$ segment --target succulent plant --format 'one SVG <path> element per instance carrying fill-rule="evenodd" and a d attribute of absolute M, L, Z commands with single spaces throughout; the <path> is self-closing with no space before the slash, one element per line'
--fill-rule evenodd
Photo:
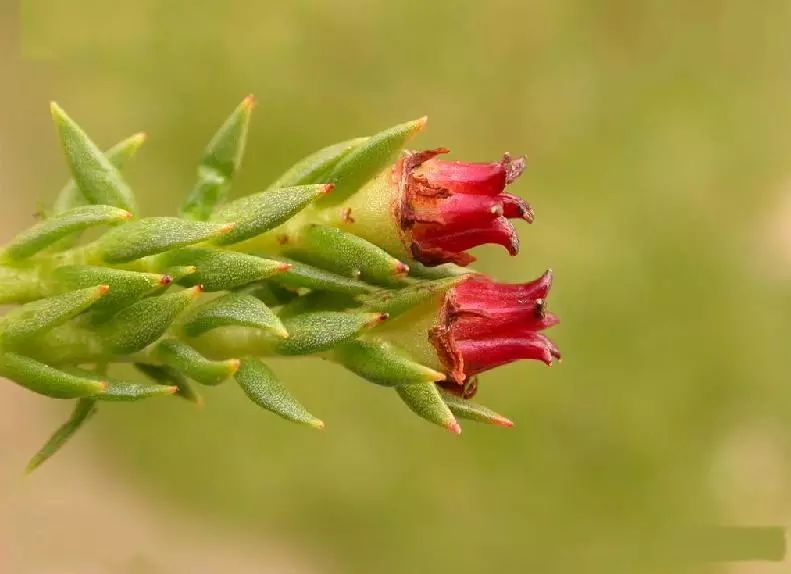
<path fill-rule="evenodd" d="M 331 145 L 299 161 L 263 191 L 229 201 L 229 189 L 242 161 L 253 100 L 250 96 L 238 106 L 211 140 L 199 165 L 197 182 L 175 217 L 138 217 L 136 199 L 120 173 L 145 140 L 139 133 L 103 153 L 59 106 L 52 104 L 52 114 L 73 179 L 62 189 L 51 211 L 0 251 L 0 303 L 16 305 L 0 319 L 0 375 L 45 396 L 76 401 L 73 413 L 29 463 L 31 471 L 59 449 L 104 401 L 132 401 L 173 394 L 198 403 L 202 399 L 194 385 L 214 385 L 233 380 L 253 402 L 291 421 L 322 429 L 323 423 L 298 402 L 263 361 L 268 356 L 314 356 L 339 363 L 366 380 L 393 389 L 409 409 L 428 420 L 459 434 L 457 417 L 511 427 L 509 419 L 473 401 L 479 373 L 518 359 L 537 359 L 549 364 L 560 355 L 554 344 L 539 332 L 558 321 L 545 309 L 552 273 L 523 284 L 504 285 L 464 267 L 474 260 L 466 251 L 483 243 L 501 243 L 514 256 L 518 250 L 517 234 L 508 219 L 520 218 L 532 223 L 533 211 L 523 200 L 504 191 L 524 170 L 523 157 L 485 164 L 442 161 L 435 156 L 446 151 L 402 152 L 406 143 L 426 125 L 425 117 L 372 135 Z M 134 382 L 111 374 L 117 364 L 134 364 L 141 378 Z M 96 238 L 82 241 L 81 232 L 98 227 L 110 228 Z"/>

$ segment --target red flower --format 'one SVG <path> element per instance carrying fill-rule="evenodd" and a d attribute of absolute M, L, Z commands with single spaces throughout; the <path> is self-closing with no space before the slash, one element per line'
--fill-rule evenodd
<path fill-rule="evenodd" d="M 400 223 L 415 258 L 423 264 L 434 265 L 451 262 L 464 266 L 475 260 L 466 251 L 479 245 L 490 243 L 502 245 L 514 256 L 519 250 L 518 235 L 508 219 L 520 218 L 532 223 L 534 214 L 530 206 L 520 198 L 504 192 L 505 187 L 520 176 L 525 166 L 525 158 L 512 159 L 507 153 L 499 163 L 472 163 L 441 161 L 434 157 L 449 150 L 441 148 L 412 154 L 403 160 L 401 167 L 402 202 L 400 208 Z"/>
<path fill-rule="evenodd" d="M 451 378 L 444 387 L 460 390 L 459 385 L 464 385 L 463 395 L 470 396 L 470 387 L 474 393 L 474 376 L 489 369 L 521 359 L 538 359 L 549 365 L 560 356 L 559 350 L 541 331 L 558 323 L 558 317 L 546 311 L 546 301 L 552 281 L 551 270 L 534 281 L 522 284 L 500 284 L 483 275 L 475 275 L 448 290 L 443 301 L 438 324 L 428 334 Z"/>

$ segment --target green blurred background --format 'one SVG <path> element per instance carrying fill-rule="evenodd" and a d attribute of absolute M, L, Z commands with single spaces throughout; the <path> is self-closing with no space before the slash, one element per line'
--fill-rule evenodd
<path fill-rule="evenodd" d="M 310 409 L 328 423 L 324 433 L 294 427 L 253 407 L 232 385 L 209 391 L 203 412 L 175 400 L 108 406 L 73 444 L 28 481 L 18 471 L 69 408 L 6 385 L 2 385 L 0 475 L 5 512 L 0 511 L 0 572 L 284 572 L 351 573 L 460 572 L 680 572 L 663 558 L 691 524 L 783 524 L 791 521 L 791 391 L 787 351 L 791 327 L 791 58 L 791 4 L 787 1 L 503 1 L 193 1 L 5 0 L 0 23 L 0 183 L 3 241 L 28 224 L 39 200 L 51 201 L 67 176 L 46 107 L 55 98 L 105 147 L 142 128 L 150 137 L 128 174 L 147 214 L 169 214 L 190 187 L 202 148 L 225 115 L 249 92 L 258 98 L 248 153 L 234 193 L 256 192 L 293 161 L 318 147 L 426 114 L 430 125 L 415 145 L 450 147 L 457 159 L 494 160 L 504 151 L 528 154 L 529 168 L 514 190 L 535 205 L 536 224 L 521 228 L 523 253 L 514 260 L 494 248 L 479 249 L 480 269 L 507 281 L 529 280 L 551 265 L 557 276 L 550 303 L 563 322 L 551 334 L 565 354 L 561 366 L 517 363 L 485 376 L 478 397 L 517 422 L 510 431 L 467 424 L 458 439 L 417 419 L 390 393 L 318 360 L 275 362 L 273 367 Z M 783 566 L 697 566 L 707 572 L 780 572 Z"/>

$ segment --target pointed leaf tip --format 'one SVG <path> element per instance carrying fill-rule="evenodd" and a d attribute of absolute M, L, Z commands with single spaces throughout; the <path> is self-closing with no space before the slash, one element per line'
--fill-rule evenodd
<path fill-rule="evenodd" d="M 507 428 L 512 427 L 514 423 L 509 419 L 489 408 L 480 404 L 476 403 L 471 400 L 462 398 L 457 395 L 445 390 L 441 390 L 440 394 L 443 400 L 454 415 L 459 418 L 466 419 Z"/>
<path fill-rule="evenodd" d="M 372 313 L 368 314 L 369 318 L 368 322 L 366 323 L 366 327 L 374 327 L 380 324 L 389 319 L 389 314 L 385 312 L 386 313 Z"/>
<path fill-rule="evenodd" d="M 252 93 L 244 98 L 242 102 L 242 106 L 248 110 L 252 110 L 255 106 L 257 103 L 255 96 Z"/>
<path fill-rule="evenodd" d="M 452 421 L 451 421 L 446 424 L 446 428 L 452 433 L 456 435 L 460 435 L 462 433 L 462 429 L 459 423 L 455 420 L 454 420 Z"/>

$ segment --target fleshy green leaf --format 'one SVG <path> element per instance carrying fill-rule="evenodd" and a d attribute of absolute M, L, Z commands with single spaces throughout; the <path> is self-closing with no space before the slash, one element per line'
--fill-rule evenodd
<path fill-rule="evenodd" d="M 441 298 L 447 290 L 462 281 L 464 277 L 454 277 L 432 281 L 422 281 L 398 290 L 388 290 L 384 289 L 358 299 L 365 309 L 373 311 L 385 312 L 394 317 L 430 300 L 435 297 Z"/>
<path fill-rule="evenodd" d="M 99 327 L 99 332 L 102 337 L 107 348 L 116 354 L 125 354 L 139 351 L 155 341 L 165 332 L 179 314 L 198 296 L 201 291 L 199 287 L 193 288 L 144 299 L 125 308 Z"/>
<path fill-rule="evenodd" d="M 233 178 L 240 166 L 246 145 L 249 122 L 255 102 L 253 96 L 247 96 L 226 120 L 210 142 L 199 165 L 197 183 L 183 204 L 181 210 L 182 214 L 195 219 L 204 220 L 208 219 L 214 207 L 225 200 Z"/>
<path fill-rule="evenodd" d="M 195 273 L 184 276 L 179 283 L 190 286 L 202 284 L 206 291 L 230 290 L 253 282 L 262 280 L 274 275 L 285 271 L 289 268 L 289 264 L 242 253 L 208 248 L 183 248 L 165 253 L 157 257 L 155 265 L 165 268 L 192 265 L 196 268 Z"/>
<path fill-rule="evenodd" d="M 105 381 L 107 386 L 103 393 L 94 397 L 98 400 L 117 402 L 127 402 L 140 400 L 152 397 L 172 395 L 179 390 L 175 385 L 162 385 L 157 383 L 141 382 L 134 382 L 116 378 L 74 367 L 67 369 L 75 375 L 89 379 Z"/>
<path fill-rule="evenodd" d="M 441 397 L 436 385 L 429 384 L 425 385 L 403 385 L 396 387 L 396 391 L 404 403 L 416 414 L 428 421 L 444 427 L 454 434 L 461 434 L 461 428 L 450 410 Z"/>
<path fill-rule="evenodd" d="M 235 223 L 235 227 L 228 233 L 217 239 L 216 243 L 224 245 L 236 243 L 259 235 L 276 227 L 289 219 L 308 205 L 317 198 L 331 190 L 332 186 L 321 184 L 319 185 L 307 185 L 270 190 L 243 197 L 217 209 L 211 221 L 220 222 Z"/>
<path fill-rule="evenodd" d="M 132 192 L 121 176 L 119 171 L 85 133 L 54 101 L 50 107 L 73 178 L 90 203 L 118 207 L 134 213 L 136 209 L 136 203 Z"/>
<path fill-rule="evenodd" d="M 203 406 L 203 400 L 201 396 L 187 378 L 177 371 L 169 367 L 158 365 L 152 365 L 141 363 L 135 363 L 135 367 L 144 374 L 161 385 L 172 386 L 177 387 L 176 395 L 199 406 Z"/>
<path fill-rule="evenodd" d="M 284 173 L 271 185 L 270 189 L 312 184 L 325 183 L 325 179 L 342 158 L 365 142 L 369 138 L 357 138 L 328 146 L 304 158 L 295 164 Z"/>
<path fill-rule="evenodd" d="M 172 395 L 178 392 L 179 388 L 175 385 L 164 385 L 156 383 L 142 382 L 133 382 L 110 378 L 105 392 L 96 397 L 98 400 L 120 402 L 127 402 L 136 401 L 159 396 L 165 396 Z"/>
<path fill-rule="evenodd" d="M 213 361 L 206 358 L 190 346 L 175 339 L 166 339 L 157 344 L 155 354 L 162 362 L 198 382 L 205 385 L 216 385 L 222 383 L 235 373 L 239 367 L 239 359 L 230 359 L 222 361 Z"/>
<path fill-rule="evenodd" d="M 75 208 L 38 223 L 20 234 L 5 249 L 4 254 L 11 259 L 22 259 L 30 257 L 68 235 L 82 231 L 91 227 L 103 224 L 117 224 L 127 220 L 132 217 L 131 213 L 125 210 L 105 205 L 89 205 Z"/>
<path fill-rule="evenodd" d="M 104 392 L 107 387 L 106 382 L 80 376 L 65 372 L 25 356 L 10 352 L 3 352 L 0 356 L 0 374 L 9 379 L 34 392 L 54 398 L 63 398 L 67 399 L 94 396 Z"/>
<path fill-rule="evenodd" d="M 426 117 L 395 126 L 372 136 L 342 158 L 327 176 L 327 183 L 332 183 L 336 185 L 334 193 L 321 201 L 326 204 L 333 204 L 341 202 L 357 191 L 366 183 L 393 163 L 406 143 L 426 125 Z"/>
<path fill-rule="evenodd" d="M 110 268 L 78 265 L 58 267 L 52 274 L 52 289 L 65 290 L 81 289 L 96 285 L 107 285 L 111 288 L 105 295 L 92 306 L 92 312 L 108 313 L 129 305 L 160 288 L 169 285 L 173 279 L 166 275 L 119 270 Z"/>
<path fill-rule="evenodd" d="M 445 375 L 418 363 L 413 360 L 402 350 L 385 341 L 377 341 L 353 340 L 334 347 L 332 358 L 356 374 L 371 382 L 385 386 L 396 386 L 408 384 L 429 384 L 446 379 Z"/>
<path fill-rule="evenodd" d="M 281 257 L 277 259 L 292 266 L 281 274 L 273 277 L 272 281 L 283 286 L 293 288 L 306 288 L 329 291 L 335 293 L 354 295 L 368 293 L 374 290 L 374 287 L 361 281 L 341 275 L 316 267 L 290 259 Z"/>
<path fill-rule="evenodd" d="M 440 389 L 440 395 L 451 411 L 456 417 L 505 427 L 513 427 L 512 421 L 489 408 L 474 402 L 468 399 L 464 399 L 458 396 Z"/>
<path fill-rule="evenodd" d="M 146 137 L 144 133 L 138 133 L 118 143 L 104 153 L 108 160 L 116 169 L 121 170 L 125 167 L 126 163 L 135 156 L 137 152 L 144 142 Z M 89 202 L 87 198 L 82 192 L 74 180 L 72 178 L 59 193 L 54 203 L 53 209 L 54 213 L 59 214 L 72 208 L 88 204 Z"/>
<path fill-rule="evenodd" d="M 225 235 L 233 229 L 233 224 L 214 224 L 171 217 L 152 217 L 138 220 L 111 230 L 96 241 L 94 248 L 97 255 L 104 261 L 111 263 L 121 263 L 173 249 L 190 245 Z"/>
<path fill-rule="evenodd" d="M 77 401 L 74 409 L 68 420 L 55 431 L 41 449 L 31 458 L 26 467 L 26 472 L 31 473 L 42 464 L 60 450 L 84 423 L 97 412 L 95 399 L 83 398 Z"/>
<path fill-rule="evenodd" d="M 385 285 L 397 284 L 409 269 L 406 265 L 377 246 L 357 236 L 333 227 L 315 224 L 304 228 L 300 242 L 291 249 L 287 246 L 283 249 L 294 258 L 346 276 Z"/>
<path fill-rule="evenodd" d="M 243 359 L 240 367 L 235 376 L 236 380 L 249 398 L 258 405 L 288 420 L 321 429 L 325 424 L 310 413 L 293 397 L 277 379 L 272 371 L 265 365 L 256 359 Z"/>
<path fill-rule="evenodd" d="M 239 326 L 256 328 L 271 332 L 280 337 L 287 337 L 288 333 L 282 322 L 266 304 L 249 294 L 237 293 L 230 293 L 205 303 L 197 308 L 184 320 L 183 329 L 185 334 L 192 337 L 196 337 L 215 328 L 226 326 Z"/>
<path fill-rule="evenodd" d="M 303 355 L 321 352 L 330 349 L 336 345 L 354 338 L 362 331 L 378 324 L 387 318 L 386 314 L 325 311 L 304 314 L 286 318 L 283 323 L 290 336 L 278 342 L 276 346 L 278 353 L 285 355 Z"/>
<path fill-rule="evenodd" d="M 89 308 L 93 305 L 109 291 L 110 287 L 106 285 L 100 285 L 71 292 L 32 302 L 10 312 L 0 320 L 0 329 L 2 333 L 2 342 L 5 347 L 26 341 L 63 323 Z"/>

